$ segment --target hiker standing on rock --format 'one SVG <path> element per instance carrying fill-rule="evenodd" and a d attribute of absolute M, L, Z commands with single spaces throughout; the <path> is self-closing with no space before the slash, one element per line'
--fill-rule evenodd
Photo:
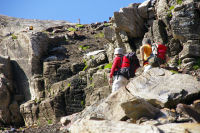
<path fill-rule="evenodd" d="M 113 62 L 110 74 L 110 78 L 109 83 L 112 84 L 113 82 L 112 88 L 112 92 L 113 92 L 126 85 L 128 81 L 125 77 L 119 74 L 119 71 L 121 67 L 123 55 L 123 49 L 121 48 L 116 48 L 114 52 L 115 57 Z"/>
<path fill-rule="evenodd" d="M 141 59 L 142 57 L 142 63 L 144 67 L 144 72 L 145 72 L 151 68 L 153 66 L 149 65 L 149 64 L 148 60 L 152 52 L 151 44 L 151 40 L 146 38 L 144 38 L 142 42 L 142 45 L 140 49 Z"/>

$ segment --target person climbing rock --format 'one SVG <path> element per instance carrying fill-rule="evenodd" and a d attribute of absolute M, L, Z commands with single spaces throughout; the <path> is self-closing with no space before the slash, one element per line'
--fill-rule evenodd
<path fill-rule="evenodd" d="M 114 52 L 115 57 L 113 62 L 110 74 L 110 78 L 109 83 L 112 84 L 112 92 L 113 92 L 126 85 L 128 81 L 124 76 L 119 74 L 119 71 L 121 67 L 123 55 L 123 49 L 121 48 L 116 48 Z"/>
<path fill-rule="evenodd" d="M 144 72 L 148 71 L 152 66 L 150 65 L 149 64 L 148 60 L 152 52 L 151 44 L 151 40 L 146 38 L 144 38 L 142 42 L 142 47 L 141 45 L 140 51 L 142 62 L 142 63 L 144 67 Z"/>

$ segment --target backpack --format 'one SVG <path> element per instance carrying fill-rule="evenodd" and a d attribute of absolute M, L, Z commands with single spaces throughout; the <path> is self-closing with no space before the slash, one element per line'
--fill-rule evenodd
<path fill-rule="evenodd" d="M 167 49 L 168 48 L 164 45 L 158 42 L 159 43 L 153 43 L 152 46 L 152 53 L 148 59 L 149 64 L 154 67 L 158 67 L 159 66 L 165 62 L 165 57 Z"/>
<path fill-rule="evenodd" d="M 132 53 L 129 53 L 124 56 L 123 57 L 121 67 L 119 71 L 120 75 L 122 75 L 127 78 L 127 79 L 132 78 L 135 76 L 135 73 L 138 67 L 139 69 L 140 65 L 140 64 L 135 52 L 130 52 Z"/>

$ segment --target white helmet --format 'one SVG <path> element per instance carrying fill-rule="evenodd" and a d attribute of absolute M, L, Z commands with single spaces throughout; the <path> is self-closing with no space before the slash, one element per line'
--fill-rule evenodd
<path fill-rule="evenodd" d="M 123 49 L 121 48 L 115 48 L 114 54 L 116 55 L 117 54 L 123 55 Z"/>

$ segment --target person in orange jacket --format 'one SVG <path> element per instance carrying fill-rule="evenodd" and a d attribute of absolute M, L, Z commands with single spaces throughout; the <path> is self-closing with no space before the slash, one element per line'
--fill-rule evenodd
<path fill-rule="evenodd" d="M 151 55 L 152 52 L 151 41 L 150 39 L 144 38 L 142 42 L 142 47 L 141 45 L 140 51 L 142 62 L 142 63 L 144 67 L 144 72 L 145 72 L 151 68 L 153 66 L 149 65 L 149 64 L 148 60 Z"/>

